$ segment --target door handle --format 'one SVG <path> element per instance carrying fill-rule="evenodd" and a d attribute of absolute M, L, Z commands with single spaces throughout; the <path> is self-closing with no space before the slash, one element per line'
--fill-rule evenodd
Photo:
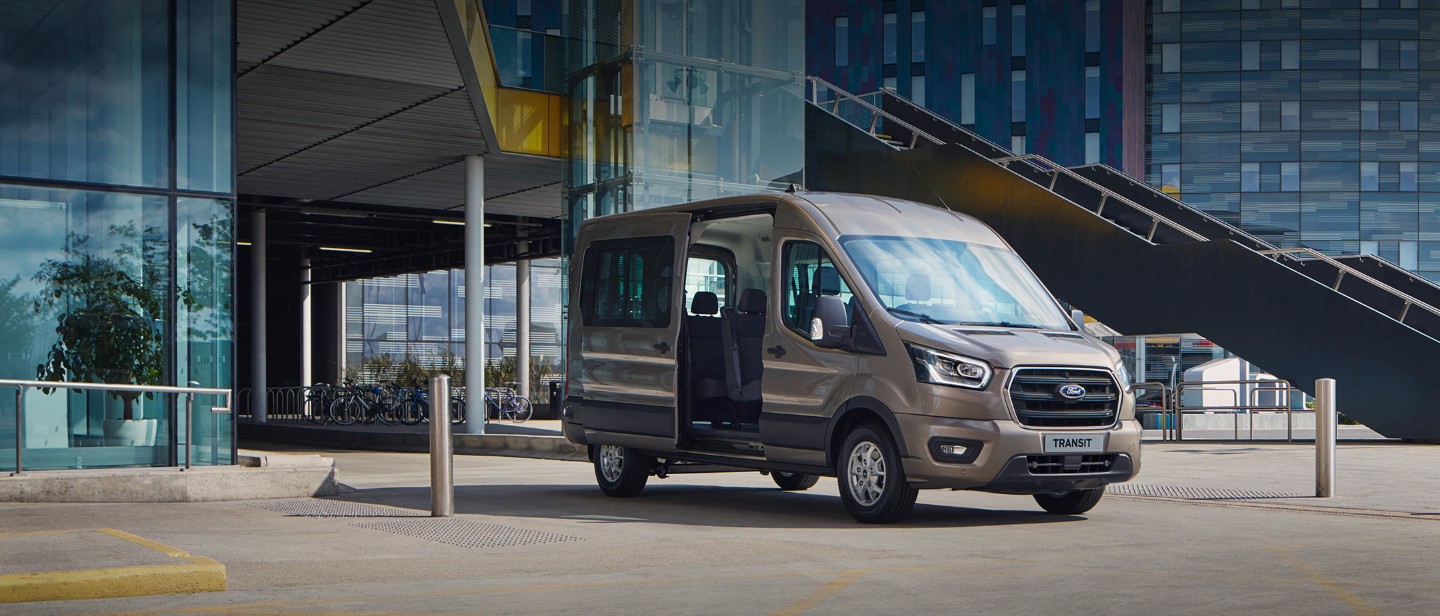
<path fill-rule="evenodd" d="M 780 358 L 786 354 L 785 350 L 781 345 L 776 345 L 765 350 L 772 355 L 776 358 Z"/>
<path fill-rule="evenodd" d="M 657 351 L 662 354 L 668 353 L 671 347 L 666 341 L 661 341 L 651 346 Z"/>

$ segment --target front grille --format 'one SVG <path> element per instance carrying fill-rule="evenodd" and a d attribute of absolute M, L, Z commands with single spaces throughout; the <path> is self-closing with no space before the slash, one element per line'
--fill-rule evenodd
<path fill-rule="evenodd" d="M 1112 469 L 1119 454 L 1064 454 L 1062 455 L 1027 455 L 1027 467 L 1032 475 L 1049 475 L 1095 473 L 1106 472 Z"/>
<path fill-rule="evenodd" d="M 1068 368 L 1019 368 L 1013 374 L 1009 394 L 1019 422 L 1023 425 L 1035 427 L 1098 427 L 1111 425 L 1115 421 L 1120 399 L 1120 389 L 1107 370 Z M 1084 388 L 1084 395 L 1074 399 L 1068 399 L 1060 394 L 1060 389 L 1074 384 Z"/>

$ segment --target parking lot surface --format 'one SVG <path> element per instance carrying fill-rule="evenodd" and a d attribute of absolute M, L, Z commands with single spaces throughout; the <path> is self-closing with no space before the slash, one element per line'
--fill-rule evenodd
<path fill-rule="evenodd" d="M 652 482 L 640 498 L 617 499 L 601 496 L 587 463 L 466 456 L 456 457 L 456 517 L 429 518 L 426 455 L 336 451 L 341 481 L 355 489 L 336 499 L 177 504 L 0 504 L 0 532 L 111 527 L 214 558 L 229 571 L 229 590 L 217 593 L 10 605 L 8 613 L 249 614 L 555 614 L 686 614 L 1121 613 L 1207 614 L 1225 611 L 1332 614 L 1432 614 L 1440 593 L 1432 556 L 1440 541 L 1440 447 L 1388 444 L 1341 446 L 1338 499 L 1313 499 L 1313 450 L 1303 445 L 1146 444 L 1143 475 L 1084 516 L 1045 516 L 1029 497 L 925 490 L 912 516 L 897 526 L 864 526 L 848 518 L 829 479 L 804 493 L 783 493 L 759 473 L 678 476 Z"/>

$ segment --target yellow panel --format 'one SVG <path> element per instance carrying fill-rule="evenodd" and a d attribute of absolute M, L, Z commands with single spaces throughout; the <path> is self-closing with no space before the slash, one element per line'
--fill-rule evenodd
<path fill-rule="evenodd" d="M 553 157 L 561 157 L 564 128 L 562 121 L 563 100 L 560 95 L 537 91 L 500 87 L 497 104 L 498 110 L 495 126 L 501 150 L 505 152 Z"/>

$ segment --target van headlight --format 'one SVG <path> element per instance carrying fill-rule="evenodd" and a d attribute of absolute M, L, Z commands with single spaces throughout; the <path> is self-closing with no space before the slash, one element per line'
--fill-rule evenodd
<path fill-rule="evenodd" d="M 1132 381 L 1129 372 L 1125 365 L 1123 357 L 1120 361 L 1115 364 L 1115 369 L 1116 377 L 1119 379 L 1122 390 L 1127 392 L 1131 390 L 1132 386 Z"/>
<path fill-rule="evenodd" d="M 907 349 L 913 361 L 917 379 L 922 382 L 974 389 L 985 389 L 992 375 L 992 369 L 986 362 L 917 345 L 906 343 Z"/>

